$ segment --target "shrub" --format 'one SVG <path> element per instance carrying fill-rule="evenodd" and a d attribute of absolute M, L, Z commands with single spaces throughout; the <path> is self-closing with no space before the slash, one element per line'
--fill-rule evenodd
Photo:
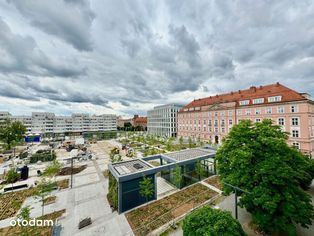
<path fill-rule="evenodd" d="M 34 154 L 32 155 L 30 159 L 30 163 L 36 163 L 38 161 L 46 162 L 48 161 L 52 161 L 56 159 L 56 155 L 54 149 L 52 152 L 49 150 L 40 150 L 38 151 Z"/>
<path fill-rule="evenodd" d="M 241 236 L 246 235 L 242 228 L 241 224 L 236 220 L 232 217 L 230 212 L 210 208 L 209 205 L 194 211 L 184 219 L 183 224 L 183 236 L 220 236 L 224 235 Z"/>

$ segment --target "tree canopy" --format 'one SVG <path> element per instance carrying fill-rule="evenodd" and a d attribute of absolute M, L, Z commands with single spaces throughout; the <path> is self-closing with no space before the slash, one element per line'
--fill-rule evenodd
<path fill-rule="evenodd" d="M 242 228 L 241 224 L 236 220 L 232 216 L 230 212 L 210 208 L 209 206 L 206 206 L 194 211 L 185 218 L 183 222 L 183 235 L 186 236 L 230 236 L 228 235 L 237 236 L 242 236 L 246 235 Z"/>
<path fill-rule="evenodd" d="M 146 198 L 146 202 L 147 201 L 149 200 L 147 199 L 153 196 L 155 191 L 154 187 L 154 183 L 151 181 L 153 181 L 151 177 L 149 177 L 143 176 L 143 177 L 142 181 L 139 182 L 140 192 L 140 194 L 141 196 Z"/>
<path fill-rule="evenodd" d="M 26 132 L 26 129 L 24 125 L 19 121 L 14 121 L 12 122 L 11 120 L 7 119 L 0 125 L 0 140 L 6 144 L 6 149 L 11 149 L 12 145 L 15 143 L 19 142 L 24 139 L 23 138 Z"/>
<path fill-rule="evenodd" d="M 311 221 L 314 217 L 310 197 L 301 187 L 305 188 L 309 184 L 313 177 L 310 171 L 312 169 L 310 160 L 296 149 L 287 145 L 288 134 L 283 132 L 279 126 L 273 125 L 271 120 L 263 120 L 262 122 L 253 124 L 250 120 L 244 120 L 233 127 L 216 154 L 216 159 L 218 162 L 218 169 L 222 182 L 234 185 L 247 191 L 249 193 L 242 193 L 239 205 L 246 208 L 252 215 L 253 221 L 262 230 L 267 233 L 274 232 L 280 233 L 284 232 L 290 235 L 295 235 L 295 224 L 299 224 L 304 227 L 311 225 Z M 225 186 L 223 190 L 228 193 L 232 190 Z"/>

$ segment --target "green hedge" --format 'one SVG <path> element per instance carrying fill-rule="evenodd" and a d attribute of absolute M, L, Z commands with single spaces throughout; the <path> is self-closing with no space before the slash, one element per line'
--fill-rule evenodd
<path fill-rule="evenodd" d="M 107 195 L 107 198 L 111 207 L 115 208 L 113 209 L 118 209 L 118 183 L 112 174 L 109 171 L 109 191 Z"/>
<path fill-rule="evenodd" d="M 33 154 L 30 159 L 30 163 L 36 163 L 38 161 L 46 162 L 48 161 L 52 161 L 56 159 L 56 155 L 54 150 L 53 149 L 52 154 L 50 150 L 40 150 L 38 151 L 36 152 L 38 153 Z"/>

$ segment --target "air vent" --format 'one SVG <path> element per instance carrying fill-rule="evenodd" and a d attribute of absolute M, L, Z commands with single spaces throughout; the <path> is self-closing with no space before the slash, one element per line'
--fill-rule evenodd
<path fill-rule="evenodd" d="M 136 163 L 132 166 L 137 169 L 141 169 L 144 168 L 141 164 L 137 163 Z"/>

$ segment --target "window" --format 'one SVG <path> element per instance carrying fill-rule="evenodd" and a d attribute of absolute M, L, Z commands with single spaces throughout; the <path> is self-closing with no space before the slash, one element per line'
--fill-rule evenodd
<path fill-rule="evenodd" d="M 292 126 L 299 126 L 299 118 L 292 118 L 291 121 Z"/>
<path fill-rule="evenodd" d="M 215 116 L 218 116 L 218 112 L 215 112 Z"/>
<path fill-rule="evenodd" d="M 211 112 L 209 112 L 208 114 L 209 118 L 211 116 Z"/>
<path fill-rule="evenodd" d="M 269 114 L 273 113 L 272 112 L 272 108 L 271 107 L 267 107 L 266 109 L 266 113 Z"/>
<path fill-rule="evenodd" d="M 261 114 L 261 109 L 260 108 L 256 108 L 255 110 L 255 114 Z"/>
<path fill-rule="evenodd" d="M 215 120 L 214 122 L 214 126 L 218 126 L 218 120 Z"/>
<path fill-rule="evenodd" d="M 246 115 L 250 115 L 251 113 L 251 109 L 247 109 L 246 111 Z"/>
<path fill-rule="evenodd" d="M 224 127 L 225 125 L 225 120 L 221 120 L 221 126 Z"/>
<path fill-rule="evenodd" d="M 298 106 L 296 105 L 292 105 L 291 108 L 291 112 L 294 113 L 298 112 Z"/>
<path fill-rule="evenodd" d="M 228 115 L 231 116 L 233 115 L 233 111 L 229 110 L 231 111 L 228 111 Z"/>
<path fill-rule="evenodd" d="M 233 120 L 231 119 L 229 119 L 229 125 L 232 125 L 233 124 Z"/>
<path fill-rule="evenodd" d="M 257 123 L 261 121 L 261 119 L 260 118 L 256 118 L 255 120 Z"/>
<path fill-rule="evenodd" d="M 281 96 L 271 96 L 273 97 L 268 97 L 268 102 L 277 102 L 281 101 Z"/>
<path fill-rule="evenodd" d="M 215 127 L 215 132 L 218 133 L 218 127 Z"/>
<path fill-rule="evenodd" d="M 249 100 L 243 100 L 238 103 L 242 106 L 243 105 L 249 105 Z"/>
<path fill-rule="evenodd" d="M 204 125 L 206 125 L 206 120 L 204 120 Z"/>
<path fill-rule="evenodd" d="M 225 128 L 223 126 L 221 129 L 222 134 L 223 133 L 225 133 Z"/>
<path fill-rule="evenodd" d="M 292 137 L 297 138 L 299 137 L 299 130 L 292 130 Z"/>
<path fill-rule="evenodd" d="M 242 111 L 241 110 L 237 110 L 237 115 L 241 115 L 242 113 Z"/>
<path fill-rule="evenodd" d="M 211 120 L 209 120 L 208 123 L 209 126 L 213 125 L 212 124 Z"/>
<path fill-rule="evenodd" d="M 278 118 L 278 125 L 283 125 L 281 126 L 285 125 L 285 123 L 284 118 Z"/>
<path fill-rule="evenodd" d="M 253 104 L 257 104 L 264 103 L 264 98 L 256 98 L 258 99 L 253 99 Z"/>
<path fill-rule="evenodd" d="M 225 114 L 225 112 L 223 111 L 219 114 L 222 116 L 226 115 Z"/>
<path fill-rule="evenodd" d="M 206 131 L 206 127 L 204 125 L 204 131 Z"/>
<path fill-rule="evenodd" d="M 277 109 L 278 113 L 284 113 L 284 107 L 283 106 L 279 106 Z"/>
<path fill-rule="evenodd" d="M 299 150 L 300 150 L 300 143 L 296 142 L 293 142 L 292 146 L 293 144 L 293 148 L 294 147 Z"/>

